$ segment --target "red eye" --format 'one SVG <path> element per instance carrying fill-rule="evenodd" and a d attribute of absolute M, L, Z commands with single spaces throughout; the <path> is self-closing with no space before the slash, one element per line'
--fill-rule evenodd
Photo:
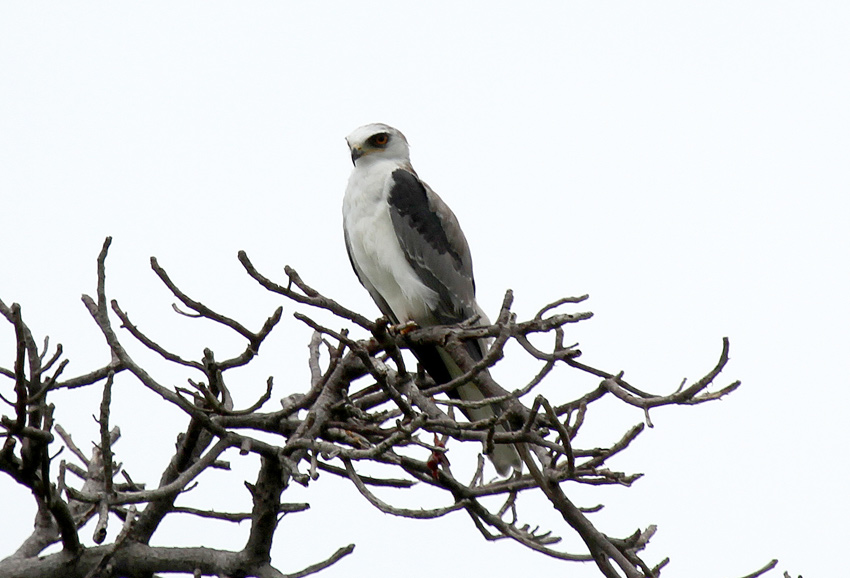
<path fill-rule="evenodd" d="M 388 134 L 384 133 L 380 133 L 372 137 L 372 141 L 374 145 L 379 146 L 383 146 L 387 144 L 389 139 Z"/>

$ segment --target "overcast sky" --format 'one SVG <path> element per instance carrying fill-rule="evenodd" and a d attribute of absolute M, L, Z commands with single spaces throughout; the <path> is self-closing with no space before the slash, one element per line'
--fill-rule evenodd
<path fill-rule="evenodd" d="M 247 279 L 235 257 L 244 248 L 261 270 L 280 279 L 286 263 L 326 294 L 372 317 L 379 314 L 351 271 L 342 241 L 340 206 L 351 162 L 343 138 L 358 125 L 382 121 L 403 130 L 411 144 L 413 166 L 457 213 L 472 248 L 480 303 L 494 314 L 506 289 L 513 288 L 520 317 L 561 296 L 589 293 L 594 318 L 570 330 L 589 363 L 617 372 L 644 390 L 669 394 L 683 378 L 698 379 L 715 364 L 724 335 L 731 339 L 731 361 L 717 385 L 742 379 L 743 387 L 720 403 L 656 411 L 653 424 L 612 467 L 646 474 L 633 488 L 564 488 L 581 506 L 608 505 L 592 519 L 603 532 L 620 537 L 653 523 L 660 527 L 644 557 L 652 563 L 671 556 L 665 575 L 734 578 L 779 557 L 778 570 L 808 578 L 839 575 L 850 509 L 847 451 L 850 361 L 850 206 L 850 10 L 846 2 L 588 2 L 512 3 L 292 2 L 3 3 L 0 7 L 0 299 L 19 303 L 35 335 L 62 342 L 71 364 L 65 374 L 82 373 L 108 361 L 106 346 L 78 298 L 95 290 L 95 259 L 105 236 L 113 235 L 108 290 L 137 321 L 187 357 L 210 343 L 223 353 L 238 342 L 170 311 L 171 298 L 149 270 L 151 254 L 196 298 L 257 327 L 280 302 Z M 285 500 L 312 502 L 312 511 L 285 518 L 275 541 L 274 562 L 284 573 L 297 570 L 354 541 L 358 549 L 323 576 L 597 575 L 596 568 L 553 561 L 506 542 L 486 543 L 463 513 L 427 523 L 398 520 L 372 510 L 353 489 L 324 476 L 306 491 L 286 492 Z M 113 417 L 125 435 L 115 450 L 135 479 L 155 483 L 186 420 L 129 378 L 114 393 Z M 260 362 L 277 382 L 276 399 L 305 388 L 308 331 L 291 317 L 294 306 L 286 302 L 282 335 Z M 15 550 L 31 529 L 32 499 L 7 477 L 0 479 L 0 559 Z M 206 522 L 200 531 L 187 518 L 164 524 L 156 543 L 240 548 L 247 528 Z M 58 419 L 86 449 L 97 434 L 92 419 L 100 392 L 55 397 Z M 249 499 L 240 481 L 215 472 L 184 503 L 214 499 L 217 509 L 244 509 Z M 644 416 L 609 403 L 582 440 L 587 447 L 608 444 Z M 556 402 L 574 398 L 593 383 L 564 370 L 545 392 Z M 526 507 L 525 522 L 561 528 L 544 502 Z M 13 366 L 13 329 L 0 326 L 0 366 Z M 534 371 L 521 363 L 499 375 L 507 389 Z M 265 377 L 247 381 L 236 399 L 250 403 Z M 406 505 L 442 503 L 426 492 L 406 498 Z M 230 458 L 252 479 L 257 464 L 234 454 Z"/>

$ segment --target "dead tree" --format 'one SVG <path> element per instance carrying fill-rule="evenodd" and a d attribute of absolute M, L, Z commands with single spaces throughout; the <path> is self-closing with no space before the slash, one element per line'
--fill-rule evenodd
<path fill-rule="evenodd" d="M 310 383 L 300 392 L 283 398 L 279 409 L 264 409 L 274 390 L 271 376 L 263 396 L 247 408 L 235 408 L 225 380 L 229 370 L 250 364 L 282 317 L 278 307 L 256 331 L 186 295 L 152 257 L 151 268 L 181 304 L 177 312 L 217 323 L 245 339 L 244 349 L 222 361 L 208 348 L 201 359 L 189 360 L 162 347 L 152 335 L 138 328 L 116 300 L 106 301 L 106 265 L 109 237 L 98 258 L 97 296 L 82 299 L 110 348 L 112 362 L 84 375 L 65 378 L 62 346 L 49 355 L 47 341 L 38 345 L 17 304 L 0 306 L 16 337 L 15 367 L 0 370 L 6 381 L 0 391 L 8 407 L 2 420 L 4 442 L 0 454 L 0 470 L 31 491 L 38 508 L 34 532 L 15 553 L 0 562 L 0 578 L 152 576 L 156 573 L 185 572 L 196 575 L 282 577 L 271 561 L 271 540 L 282 515 L 309 507 L 280 500 L 289 485 L 318 483 L 319 472 L 348 479 L 377 510 L 397 516 L 422 519 L 464 513 L 486 540 L 510 539 L 541 554 L 566 561 L 595 562 L 604 577 L 657 577 L 668 560 L 647 563 L 639 555 L 656 530 L 651 524 L 621 539 L 607 535 L 590 520 L 594 509 L 584 509 L 569 499 L 569 484 L 629 486 L 642 475 L 609 470 L 607 460 L 628 448 L 650 422 L 650 409 L 666 405 L 692 405 L 718 399 L 734 391 L 740 383 L 709 389 L 728 361 L 729 342 L 725 338 L 717 364 L 704 377 L 667 395 L 650 394 L 625 381 L 622 376 L 580 363 L 581 351 L 565 342 L 566 327 L 592 317 L 588 312 L 558 312 L 583 302 L 587 296 L 561 299 L 542 308 L 532 320 L 519 321 L 511 311 L 512 295 L 508 290 L 496 321 L 490 326 L 467 325 L 398 331 L 383 320 L 371 320 L 312 289 L 289 267 L 282 285 L 258 273 L 243 251 L 238 256 L 247 273 L 267 290 L 306 307 L 328 311 L 346 326 L 356 325 L 367 337 L 356 339 L 346 329 L 334 330 L 299 312 L 294 316 L 315 330 L 309 346 Z M 188 423 L 153 490 L 135 480 L 117 462 L 114 446 L 119 432 L 110 426 L 110 405 L 114 375 L 131 374 L 137 383 L 186 413 Z M 261 456 L 257 480 L 247 486 L 254 504 L 250 513 L 225 513 L 177 506 L 177 499 L 206 469 L 221 466 L 220 457 L 228 447 Z M 235 521 L 250 520 L 250 536 L 242 549 L 154 547 L 149 542 L 166 516 L 188 511 L 199 516 Z M 53 419 L 52 392 L 80 387 L 103 387 L 99 415 L 100 434 L 88 456 Z M 470 482 L 456 478 L 445 455 L 447 447 L 473 443 L 490 449 L 495 442 L 515 443 L 525 465 L 523 474 L 484 482 L 482 457 Z M 610 447 L 582 449 L 573 443 L 591 405 L 610 396 L 644 411 L 645 421 L 630 428 Z M 436 386 L 428 376 L 406 365 L 402 351 L 415 344 L 441 344 L 466 373 L 448 384 Z M 489 398 L 478 403 L 499 402 L 507 409 L 497 418 L 471 423 L 455 419 L 453 407 L 464 404 L 439 394 L 468 381 L 475 381 Z M 492 378 L 489 369 L 503 358 L 505 345 L 513 340 L 541 366 L 539 372 L 520 388 L 507 391 Z M 533 392 L 558 364 L 598 378 L 598 385 L 575 399 L 550 400 Z M 123 344 L 130 338 L 192 375 L 184 387 L 167 387 L 133 359 Z M 517 505 L 517 497 L 524 492 L 542 492 L 566 524 L 559 532 L 530 530 Z M 407 509 L 385 502 L 375 487 L 411 488 L 425 484 L 444 494 L 446 506 L 434 509 Z M 463 340 L 492 337 L 492 347 L 481 362 L 472 362 Z M 557 533 L 576 532 L 587 548 L 583 553 L 559 550 Z M 327 559 L 290 576 L 304 576 L 319 571 L 353 552 L 349 544 Z M 394 473 L 387 476 L 367 475 L 375 463 Z M 57 460 L 60 444 L 80 462 Z M 46 547 L 61 541 L 61 552 L 40 556 Z M 749 576 L 760 576 L 775 566 L 774 561 Z M 539 348 L 540 336 L 548 336 L 551 347 Z M 501 496 L 500 508 L 484 506 Z M 93 535 L 84 545 L 84 525 Z M 122 521 L 117 531 L 107 524 Z"/>

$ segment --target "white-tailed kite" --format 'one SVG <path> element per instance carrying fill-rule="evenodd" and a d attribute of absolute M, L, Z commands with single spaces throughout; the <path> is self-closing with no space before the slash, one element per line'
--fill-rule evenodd
<path fill-rule="evenodd" d="M 476 302 L 471 256 L 466 239 L 454 214 L 435 192 L 419 178 L 410 164 L 408 141 L 399 130 L 383 124 L 370 124 L 357 129 L 346 138 L 354 167 L 349 179 L 343 203 L 344 234 L 348 254 L 355 273 L 383 314 L 395 323 L 415 322 L 420 327 L 456 324 L 476 316 L 486 325 L 490 322 Z M 412 349 L 420 363 L 438 384 L 445 383 L 463 373 L 442 348 L 420 346 Z M 490 457 L 500 474 L 506 475 L 513 469 L 520 470 L 521 463 L 515 448 L 509 444 L 496 444 Z M 456 388 L 450 395 L 468 401 L 484 399 L 484 395 L 474 383 L 467 383 Z M 462 409 L 469 419 L 475 421 L 493 417 L 499 408 L 487 407 Z M 486 340 L 467 340 L 468 350 L 475 360 L 480 360 L 487 347 Z"/>

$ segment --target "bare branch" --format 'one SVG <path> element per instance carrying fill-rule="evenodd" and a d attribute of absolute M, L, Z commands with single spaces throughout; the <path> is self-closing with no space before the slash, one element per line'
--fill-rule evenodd
<path fill-rule="evenodd" d="M 287 287 L 276 284 L 258 272 L 244 251 L 239 251 L 238 256 L 239 260 L 250 276 L 269 291 L 282 295 L 294 301 L 327 310 L 340 317 L 351 321 L 371 332 L 374 326 L 373 322 L 365 317 L 340 305 L 331 299 L 324 297 L 303 282 L 295 270 L 287 266 L 284 270 L 289 278 L 289 283 Z M 300 294 L 292 290 L 293 284 L 304 293 Z"/>
<path fill-rule="evenodd" d="M 158 263 L 156 257 L 151 257 L 150 262 L 152 269 L 174 295 L 185 305 L 189 307 L 203 317 L 224 325 L 235 331 L 250 341 L 254 337 L 254 334 L 238 322 L 230 318 L 215 312 L 203 304 L 190 298 L 177 287 L 172 281 L 166 272 Z"/>
<path fill-rule="evenodd" d="M 318 572 L 334 564 L 344 557 L 352 553 L 355 547 L 353 543 L 347 546 L 339 549 L 330 557 L 324 561 L 310 566 L 299 572 L 291 574 L 285 575 L 286 578 L 301 578 Z"/>
<path fill-rule="evenodd" d="M 393 507 L 379 499 L 371 492 L 368 489 L 354 469 L 349 459 L 343 457 L 343 460 L 348 476 L 363 496 L 374 506 L 383 512 L 397 516 L 418 519 L 427 519 L 441 517 L 449 513 L 462 509 L 466 507 L 466 503 L 462 501 L 446 507 L 428 510 L 420 509 L 410 509 Z"/>
<path fill-rule="evenodd" d="M 280 501 L 293 480 L 308 488 L 322 481 L 322 472 L 350 480 L 367 502 L 385 514 L 425 520 L 463 511 L 484 540 L 510 540 L 543 555 L 567 562 L 594 562 L 601 574 L 609 578 L 656 578 L 669 558 L 651 565 L 641 556 L 657 528 L 650 524 L 624 538 L 608 536 L 588 516 L 604 504 L 576 505 L 567 496 L 568 484 L 629 486 L 644 474 L 610 470 L 609 459 L 627 450 L 646 425 L 619 424 L 619 440 L 594 447 L 591 433 L 576 435 L 585 423 L 598 415 L 588 408 L 603 398 L 639 408 L 651 428 L 649 409 L 663 405 L 688 406 L 720 399 L 740 386 L 738 380 L 722 388 L 710 388 L 728 363 L 729 341 L 725 337 L 719 359 L 705 377 L 666 394 L 649 393 L 623 379 L 623 371 L 609 372 L 580 362 L 581 351 L 566 339 L 570 325 L 591 318 L 592 313 L 563 311 L 588 297 L 564 297 L 542 307 L 532 319 L 522 321 L 511 311 L 513 292 L 507 291 L 494 324 L 482 326 L 478 317 L 457 325 L 398 330 L 382 318 L 374 322 L 323 295 L 287 266 L 282 285 L 259 274 L 243 251 L 238 257 L 248 274 L 264 288 L 300 304 L 321 309 L 341 321 L 321 324 L 300 311 L 293 315 L 314 330 L 308 349 L 309 381 L 299 387 L 284 368 L 286 393 L 278 411 L 261 411 L 273 394 L 273 376 L 255 403 L 236 410 L 230 390 L 243 383 L 227 370 L 249 364 L 282 318 L 282 307 L 277 307 L 255 334 L 239 321 L 219 313 L 183 292 L 153 257 L 150 267 L 180 303 L 179 314 L 208 319 L 247 340 L 234 357 L 219 361 L 208 346 L 198 360 L 177 355 L 140 330 L 115 300 L 106 301 L 106 259 L 111 240 L 107 238 L 97 259 L 97 299 L 84 295 L 83 301 L 107 343 L 112 359 L 107 365 L 60 382 L 68 362 L 58 345 L 51 354 L 46 337 L 40 350 L 15 303 L 9 308 L 0 300 L 0 312 L 15 329 L 14 367 L 0 372 L 12 385 L 7 415 L 0 415 L 0 470 L 31 490 L 38 506 L 35 529 L 15 555 L 0 562 L 0 577 L 37 578 L 54 574 L 75 578 L 115 575 L 152 576 L 157 573 L 274 578 L 307 576 L 325 569 L 353 551 L 353 545 L 342 548 L 326 560 L 289 575 L 272 566 L 272 539 L 283 516 L 309 508 L 307 504 Z M 159 480 L 134 482 L 116 459 L 118 429 L 109 425 L 112 396 L 132 395 L 140 384 L 182 411 L 189 419 Z M 98 418 L 99 440 L 89 458 L 62 427 L 54 426 L 64 445 L 86 467 L 60 460 L 57 480 L 51 481 L 53 406 L 46 401 L 54 390 L 104 383 Z M 244 482 L 252 497 L 252 512 L 220 512 L 207 503 L 199 507 L 177 506 L 178 497 L 208 479 L 199 477 L 210 468 L 230 468 L 221 455 L 232 446 L 240 455 L 258 454 L 261 464 L 254 483 Z M 171 514 L 188 514 L 199 519 L 251 524 L 243 549 L 161 548 L 148 546 L 163 520 Z M 483 455 L 468 485 L 455 478 L 446 456 L 449 449 L 472 442 L 492 451 L 494 444 L 515 444 L 526 470 L 487 482 Z M 413 373 L 403 350 L 434 344 L 453 360 L 463 375 L 440 385 L 423 372 Z M 111 323 L 109 309 L 131 336 L 184 376 L 161 379 L 131 358 Z M 446 507 L 424 509 L 395 506 L 374 494 L 373 486 L 411 491 L 414 486 L 442 494 Z M 570 398 L 538 395 L 526 406 L 526 396 L 546 379 L 554 379 L 556 365 L 573 375 L 596 376 L 595 384 L 578 392 L 570 383 Z M 540 369 L 508 390 L 497 382 L 491 369 L 505 359 L 506 352 L 530 358 Z M 521 492 L 543 495 L 562 518 L 551 531 L 522 520 L 527 514 Z M 497 404 L 501 411 L 484 419 L 456 420 L 454 408 L 473 409 Z M 484 397 L 473 402 L 444 398 L 456 387 L 473 382 Z M 95 515 L 94 540 L 105 545 L 83 549 L 76 532 Z M 557 546 L 565 533 L 581 538 L 588 552 L 564 552 Z M 471 339 L 492 343 L 481 359 L 472 359 L 466 344 Z M 106 545 L 110 516 L 125 521 L 117 537 Z M 44 548 L 62 539 L 63 554 L 42 555 Z M 354 324 L 369 332 L 356 340 L 344 326 Z M 762 576 L 777 565 L 774 561 L 743 578 Z M 121 387 L 113 387 L 116 373 L 129 372 Z M 121 471 L 126 482 L 112 480 Z M 328 463 L 341 458 L 343 467 Z"/>
<path fill-rule="evenodd" d="M 752 573 L 746 575 L 741 578 L 757 578 L 765 574 L 774 568 L 778 563 L 778 559 L 773 559 L 764 566 L 758 570 Z"/>

